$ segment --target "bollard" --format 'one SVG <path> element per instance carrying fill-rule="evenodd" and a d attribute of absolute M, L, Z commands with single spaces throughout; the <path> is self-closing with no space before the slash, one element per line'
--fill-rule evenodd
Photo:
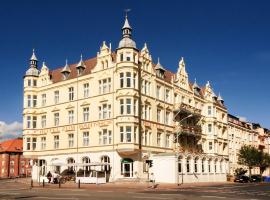
<path fill-rule="evenodd" d="M 44 189 L 45 186 L 45 182 L 43 178 L 43 182 L 42 185 Z"/>
<path fill-rule="evenodd" d="M 31 183 L 30 188 L 33 188 L 33 179 L 31 179 Z"/>
<path fill-rule="evenodd" d="M 59 189 L 61 186 L 61 181 L 59 179 L 58 184 L 59 182 Z"/>
<path fill-rule="evenodd" d="M 80 188 L 80 178 L 78 181 L 78 188 Z"/>

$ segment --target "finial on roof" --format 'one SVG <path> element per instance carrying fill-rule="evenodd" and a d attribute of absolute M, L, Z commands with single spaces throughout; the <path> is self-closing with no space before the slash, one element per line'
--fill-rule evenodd
<path fill-rule="evenodd" d="M 218 101 L 223 101 L 223 99 L 220 93 L 219 93 L 218 97 Z"/>
<path fill-rule="evenodd" d="M 197 83 L 196 78 L 195 78 L 193 86 L 193 88 L 199 88 L 199 87 Z"/>
<path fill-rule="evenodd" d="M 127 9 L 123 10 L 125 11 L 125 21 L 124 25 L 122 29 L 127 28 L 132 29 L 130 25 L 129 26 L 128 17 L 128 12 L 132 11 L 130 10 L 132 9 Z"/>
<path fill-rule="evenodd" d="M 155 67 L 156 70 L 161 70 L 165 71 L 164 67 L 160 64 L 160 59 L 158 56 L 158 61 Z"/>
<path fill-rule="evenodd" d="M 66 63 L 64 67 L 61 72 L 63 73 L 67 73 L 65 72 L 69 73 L 71 72 L 71 71 L 68 64 L 68 60 L 66 58 Z"/>
<path fill-rule="evenodd" d="M 35 49 L 33 47 L 33 52 L 31 57 L 30 60 L 38 61 L 36 56 L 35 53 Z"/>
<path fill-rule="evenodd" d="M 80 58 L 80 60 L 77 65 L 76 67 L 77 69 L 80 68 L 85 68 L 85 65 L 83 61 L 83 56 L 81 53 Z"/>

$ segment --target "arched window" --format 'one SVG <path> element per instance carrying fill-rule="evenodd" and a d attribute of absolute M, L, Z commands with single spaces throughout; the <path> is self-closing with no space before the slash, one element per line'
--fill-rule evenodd
<path fill-rule="evenodd" d="M 221 160 L 220 163 L 220 173 L 223 173 L 223 160 Z"/>
<path fill-rule="evenodd" d="M 46 160 L 39 160 L 40 171 L 40 175 L 45 176 L 46 176 L 47 170 L 46 171 L 47 165 Z"/>
<path fill-rule="evenodd" d="M 181 173 L 183 172 L 182 165 L 183 167 L 183 160 L 182 156 L 179 156 L 178 159 L 178 172 Z"/>
<path fill-rule="evenodd" d="M 205 168 L 206 158 L 203 158 L 201 161 L 201 170 L 203 174 L 205 172 Z"/>
<path fill-rule="evenodd" d="M 189 173 L 190 171 L 190 157 L 188 157 L 186 161 L 186 172 Z"/>
<path fill-rule="evenodd" d="M 83 157 L 82 159 L 82 163 L 85 164 L 91 163 L 90 162 L 90 158 L 88 157 Z M 90 171 L 90 166 L 83 166 L 83 170 L 88 171 Z"/>
<path fill-rule="evenodd" d="M 102 169 L 107 172 L 110 171 L 110 160 L 109 156 L 105 155 L 101 157 L 101 163 L 105 163 L 107 165 L 102 166 Z"/>
<path fill-rule="evenodd" d="M 71 165 L 75 163 L 75 160 L 72 158 L 68 158 L 67 161 L 68 167 L 68 171 L 74 171 L 75 168 L 74 165 Z"/>
<path fill-rule="evenodd" d="M 212 159 L 209 159 L 208 162 L 208 172 L 211 173 L 212 171 L 211 167 Z"/>
<path fill-rule="evenodd" d="M 214 172 L 217 173 L 217 158 L 214 162 Z"/>
<path fill-rule="evenodd" d="M 197 156 L 194 161 L 194 172 L 197 173 L 198 171 L 198 162 L 199 158 Z"/>

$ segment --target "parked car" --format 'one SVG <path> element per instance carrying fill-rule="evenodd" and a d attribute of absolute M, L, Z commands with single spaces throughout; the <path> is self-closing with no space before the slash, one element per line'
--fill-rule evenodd
<path fill-rule="evenodd" d="M 245 183 L 246 183 L 250 182 L 250 178 L 249 177 L 244 175 L 239 175 L 241 176 L 236 176 L 234 180 L 234 182 Z"/>
<path fill-rule="evenodd" d="M 261 182 L 263 180 L 261 175 L 251 175 L 251 177 L 250 181 L 253 182 Z"/>

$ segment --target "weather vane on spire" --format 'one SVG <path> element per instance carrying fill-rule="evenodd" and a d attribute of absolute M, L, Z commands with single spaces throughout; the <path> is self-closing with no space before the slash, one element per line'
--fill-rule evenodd
<path fill-rule="evenodd" d="M 125 14 L 126 18 L 128 14 L 129 11 L 130 13 L 131 9 L 124 9 Z"/>

